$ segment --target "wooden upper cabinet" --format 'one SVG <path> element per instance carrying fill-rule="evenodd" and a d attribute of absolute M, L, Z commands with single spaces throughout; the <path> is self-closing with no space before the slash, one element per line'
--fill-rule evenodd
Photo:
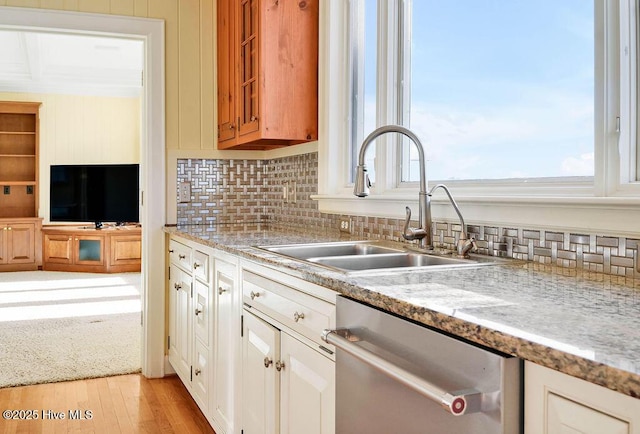
<path fill-rule="evenodd" d="M 236 139 L 237 123 L 235 100 L 236 66 L 235 45 L 235 16 L 234 5 L 232 1 L 218 1 L 217 22 L 217 56 L 218 60 L 217 79 L 217 89 L 218 95 L 217 104 L 218 134 L 218 145 L 219 149 L 225 142 L 234 143 Z"/>
<path fill-rule="evenodd" d="M 218 115 L 218 149 L 268 149 L 318 140 L 318 0 L 219 0 L 217 15 Z"/>

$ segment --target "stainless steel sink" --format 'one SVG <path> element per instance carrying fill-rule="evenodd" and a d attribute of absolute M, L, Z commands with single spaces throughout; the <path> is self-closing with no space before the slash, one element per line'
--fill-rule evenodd
<path fill-rule="evenodd" d="M 301 260 L 336 270 L 349 273 L 360 273 L 378 271 L 403 271 L 413 269 L 420 270 L 465 267 L 472 267 L 493 264 L 497 262 L 489 257 L 476 256 L 472 259 L 465 259 L 444 255 L 417 252 L 410 250 L 379 245 L 370 241 L 363 241 L 359 242 L 345 242 L 304 244 L 269 246 L 257 246 L 260 248 L 281 255 Z"/>
<path fill-rule="evenodd" d="M 352 271 L 379 269 L 417 267 L 424 267 L 462 265 L 477 265 L 474 261 L 449 257 L 436 256 L 424 254 L 408 253 L 396 253 L 394 254 L 385 254 L 361 256 L 342 256 L 330 257 L 310 258 L 308 261 L 332 267 Z"/>
<path fill-rule="evenodd" d="M 347 256 L 350 255 L 372 255 L 398 252 L 402 252 L 402 250 L 379 246 L 372 243 L 364 242 L 336 242 L 332 243 L 320 243 L 310 244 L 288 245 L 265 247 L 260 247 L 266 250 L 288 256 L 300 259 L 305 259 L 321 257 Z"/>

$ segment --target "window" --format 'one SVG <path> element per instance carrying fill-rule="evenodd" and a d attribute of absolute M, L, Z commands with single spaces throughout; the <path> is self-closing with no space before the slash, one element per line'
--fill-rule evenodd
<path fill-rule="evenodd" d="M 633 132 L 632 145 L 619 144 L 622 152 L 618 167 L 612 168 L 609 162 L 596 162 L 596 146 L 607 146 L 597 134 L 599 128 L 607 133 L 613 128 L 602 117 L 597 119 L 597 86 L 606 86 L 607 96 L 617 87 L 621 95 L 626 91 L 639 96 L 635 83 L 611 82 L 596 76 L 598 62 L 624 62 L 610 53 L 605 59 L 597 59 L 597 32 L 599 15 L 609 31 L 619 24 L 619 39 L 627 48 L 632 75 L 638 69 L 637 16 L 638 0 L 620 3 L 621 24 L 610 12 L 598 14 L 597 9 L 612 8 L 602 0 L 524 1 L 507 2 L 463 0 L 452 2 L 437 0 L 352 0 L 351 16 L 369 16 L 377 2 L 378 18 L 359 19 L 359 27 L 350 29 L 359 37 L 356 47 L 364 47 L 364 55 L 352 63 L 352 77 L 365 78 L 366 86 L 360 85 L 358 97 L 352 100 L 352 139 L 351 166 L 355 167 L 357 152 L 364 137 L 377 126 L 398 123 L 408 126 L 422 139 L 427 155 L 427 176 L 431 181 L 474 180 L 502 180 L 521 184 L 534 178 L 551 179 L 556 183 L 580 181 L 593 184 L 598 163 L 609 173 L 601 176 L 612 178 L 611 170 L 620 172 L 620 181 L 634 182 L 639 179 L 640 156 L 634 127 L 640 114 L 635 108 L 640 96 L 629 103 L 632 117 L 622 120 L 622 126 Z M 384 179 L 394 179 L 396 187 L 416 181 L 418 164 L 416 148 L 406 141 L 395 159 L 377 158 L 376 170 L 387 172 Z M 627 41 L 622 30 L 625 17 L 629 19 Z M 367 162 L 369 172 L 373 171 L 371 156 Z M 390 102 L 398 105 L 389 110 Z"/>
<path fill-rule="evenodd" d="M 410 64 L 410 116 L 405 122 L 425 141 L 430 162 L 430 178 L 439 180 L 466 179 L 594 176 L 594 128 L 594 18 L 593 3 L 585 0 L 496 2 L 421 0 L 412 2 L 411 12 L 412 28 Z"/>
<path fill-rule="evenodd" d="M 352 98 L 351 104 L 353 108 L 351 131 L 351 143 L 362 143 L 365 132 L 372 132 L 376 127 L 376 97 L 378 52 L 377 41 L 377 7 L 378 0 L 353 0 L 351 4 L 350 19 L 351 58 L 350 62 Z M 375 183 L 375 144 L 371 145 L 365 157 L 365 162 L 370 169 L 368 173 L 371 181 Z M 359 150 L 357 146 L 351 146 L 351 161 L 357 161 Z M 352 181 L 354 172 L 352 169 L 350 176 Z"/>
<path fill-rule="evenodd" d="M 547 13 L 535 15 L 540 22 L 534 33 L 544 33 L 553 21 L 564 13 L 578 14 L 572 7 L 588 7 L 579 14 L 592 22 L 580 41 L 593 47 L 583 51 L 582 59 L 591 54 L 592 63 L 581 77 L 591 77 L 591 84 L 579 87 L 573 82 L 558 87 L 564 92 L 575 89 L 592 93 L 592 100 L 573 113 L 585 124 L 591 115 L 591 123 L 584 131 L 592 135 L 590 147 L 557 157 L 554 172 L 543 173 L 540 164 L 535 171 L 520 174 L 531 178 L 503 178 L 519 174 L 496 175 L 492 171 L 500 154 L 487 158 L 488 166 L 475 165 L 485 170 L 478 175 L 462 169 L 453 174 L 442 171 L 441 180 L 436 179 L 434 172 L 443 166 L 432 159 L 426 163 L 431 186 L 442 180 L 449 186 L 467 222 L 507 228 L 545 228 L 552 230 L 569 228 L 587 233 L 619 235 L 640 233 L 640 194 L 637 125 L 640 121 L 638 79 L 638 0 L 584 0 L 579 3 L 524 1 L 503 2 L 486 0 L 481 2 L 487 8 L 495 4 L 509 8 L 528 3 L 557 8 Z M 412 181 L 411 151 L 402 154 L 395 144 L 401 137 L 391 134 L 379 137 L 375 151 L 376 181 L 367 200 L 353 196 L 353 168 L 356 154 L 364 138 L 374 127 L 364 127 L 365 119 L 375 119 L 376 126 L 402 122 L 417 131 L 421 127 L 410 107 L 417 107 L 418 97 L 410 92 L 418 75 L 419 83 L 429 83 L 424 72 L 412 72 L 419 49 L 437 50 L 438 45 L 418 38 L 416 34 L 425 30 L 425 24 L 417 18 L 418 10 L 412 8 L 432 5 L 444 21 L 457 12 L 449 3 L 473 8 L 471 1 L 397 0 L 327 0 L 322 2 L 320 15 L 321 45 L 319 69 L 321 101 L 321 138 L 318 142 L 318 194 L 314 196 L 320 212 L 404 219 L 406 206 L 418 209 L 417 183 Z M 363 63 L 349 60 L 365 58 L 354 56 L 349 47 L 362 48 L 365 40 L 374 46 L 375 83 L 375 94 L 365 93 L 365 86 L 354 99 L 354 77 L 364 77 Z M 445 195 L 436 194 L 432 200 L 433 219 L 453 221 L 457 218 Z M 437 61 L 461 62 L 476 53 L 445 40 L 455 56 L 433 57 Z M 563 173 L 561 162 L 572 156 L 576 167 L 591 169 L 578 177 Z M 519 169 L 533 167 L 534 158 L 527 155 L 511 163 L 500 163 L 500 169 Z M 365 31 L 365 7 L 376 11 L 375 33 Z M 520 31 L 513 23 L 490 24 L 503 29 L 504 39 L 517 38 L 509 33 Z M 352 26 L 354 11 L 361 14 L 362 32 Z M 552 120 L 552 124 L 576 132 L 575 124 Z M 498 124 L 493 131 L 497 135 L 514 126 Z M 428 150 L 433 140 L 418 133 Z M 541 75 L 539 68 L 517 78 Z M 458 36 L 454 29 L 446 29 L 449 40 Z M 457 150 L 463 159 L 472 153 L 468 149 Z M 490 20 L 493 14 L 477 12 L 479 18 Z M 359 113 L 353 106 L 362 108 L 361 122 L 353 117 Z M 361 43 L 353 42 L 353 35 L 361 35 Z M 498 58 L 502 62 L 507 49 L 502 49 Z M 535 102 L 550 95 L 534 95 Z M 568 50 L 572 45 L 565 41 L 563 50 Z M 550 54 L 558 50 L 559 45 L 551 47 Z M 466 72 L 475 64 L 459 69 Z"/>

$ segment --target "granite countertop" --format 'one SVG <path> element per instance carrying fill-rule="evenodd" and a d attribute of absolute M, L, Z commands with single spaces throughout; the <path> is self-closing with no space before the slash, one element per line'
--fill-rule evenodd
<path fill-rule="evenodd" d="M 262 224 L 247 225 L 167 227 L 167 232 L 264 264 L 391 312 L 507 354 L 513 355 L 640 399 L 640 280 L 530 262 L 506 260 L 497 265 L 460 269 L 360 274 L 346 274 L 265 251 L 253 246 L 347 240 L 335 232 L 309 234 Z"/>

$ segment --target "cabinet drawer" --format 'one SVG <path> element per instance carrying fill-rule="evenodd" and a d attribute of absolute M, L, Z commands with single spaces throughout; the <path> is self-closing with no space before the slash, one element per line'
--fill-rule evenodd
<path fill-rule="evenodd" d="M 283 324 L 313 340 L 318 341 L 323 330 L 332 327 L 335 321 L 335 305 L 307 294 L 301 291 L 250 272 L 245 272 L 243 278 L 243 299 L 245 303 L 269 315 Z"/>
<path fill-rule="evenodd" d="M 192 252 L 191 248 L 173 239 L 171 239 L 169 243 L 169 247 L 170 261 L 174 264 L 178 265 L 186 271 L 191 272 L 192 270 Z"/>
<path fill-rule="evenodd" d="M 193 264 L 194 275 L 199 279 L 205 282 L 209 282 L 209 274 L 210 269 L 209 262 L 209 255 L 200 251 L 194 251 Z"/>

